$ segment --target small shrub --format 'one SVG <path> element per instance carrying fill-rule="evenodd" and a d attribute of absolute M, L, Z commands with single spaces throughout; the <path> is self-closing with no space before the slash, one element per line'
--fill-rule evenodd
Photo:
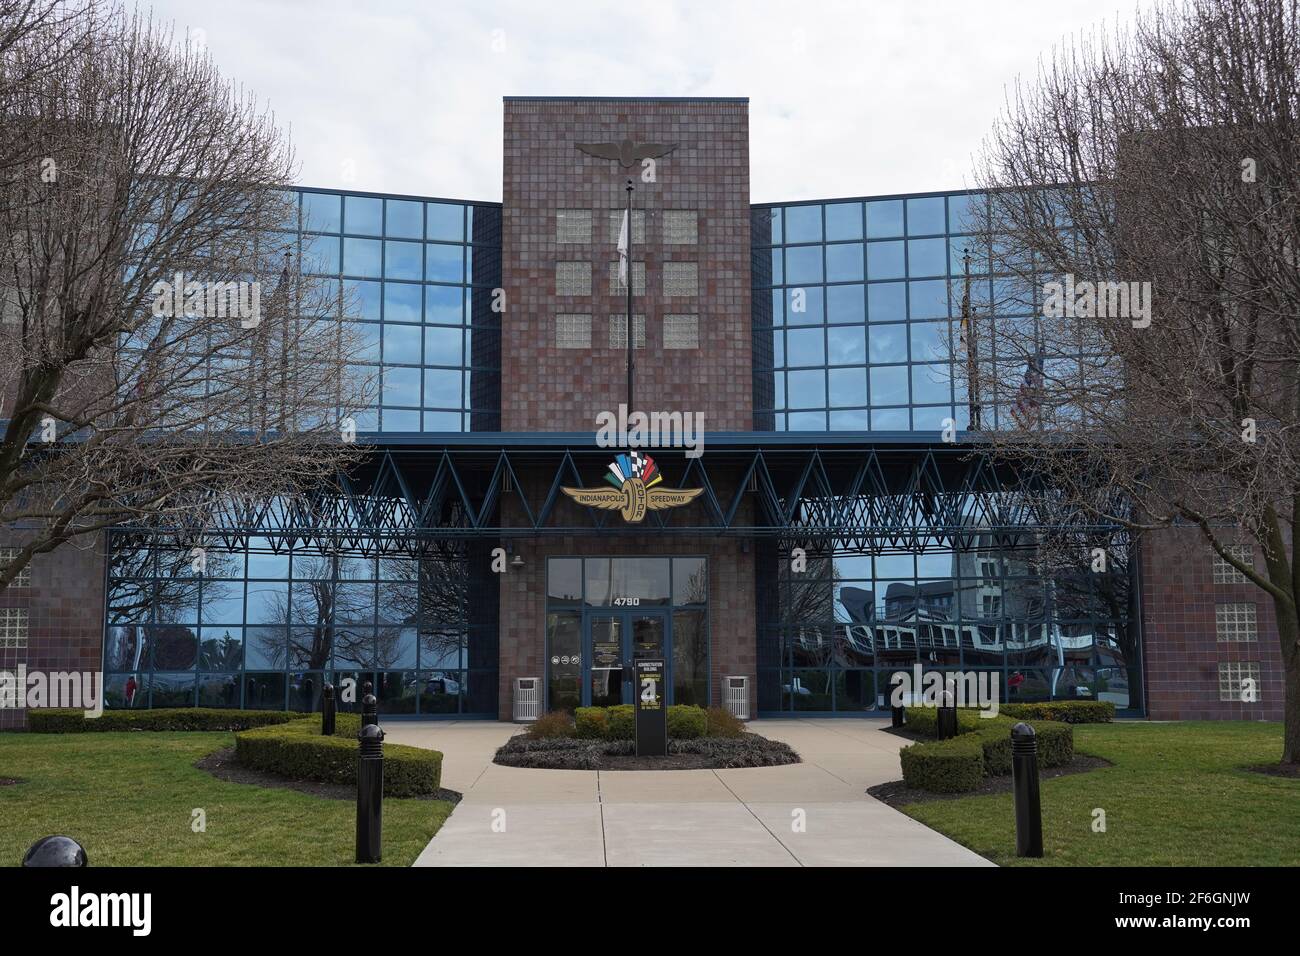
<path fill-rule="evenodd" d="M 360 729 L 360 715 L 341 713 L 337 715 L 335 736 L 321 736 L 319 719 L 309 718 L 236 733 L 235 759 L 243 766 L 295 779 L 355 785 L 358 759 L 357 733 Z M 442 754 L 437 751 L 396 744 L 385 744 L 384 749 L 384 790 L 386 796 L 407 797 L 436 794 L 440 785 Z"/>
<path fill-rule="evenodd" d="M 553 711 L 541 715 L 527 727 L 526 733 L 529 738 L 536 739 L 561 738 L 571 738 L 577 736 L 577 731 L 574 719 L 565 711 Z"/>
<path fill-rule="evenodd" d="M 705 709 L 691 705 L 675 705 L 668 708 L 667 717 L 667 738 L 681 740 L 701 738 L 707 735 L 708 723 Z"/>
<path fill-rule="evenodd" d="M 221 709 L 213 708 L 164 708 L 149 710 L 108 710 L 97 718 L 87 718 L 81 709 L 47 709 L 39 708 L 27 711 L 28 731 L 34 733 L 77 733 L 139 731 L 162 732 L 233 732 L 303 720 L 304 714 L 295 712 Z M 318 731 L 320 718 L 318 714 L 315 718 Z"/>
<path fill-rule="evenodd" d="M 611 740 L 631 741 L 635 739 L 635 712 L 632 704 L 622 704 L 608 708 L 608 721 L 607 738 Z"/>
<path fill-rule="evenodd" d="M 1073 700 L 1069 701 L 1049 701 L 1033 703 L 1005 704 L 1000 707 L 1000 714 L 1020 720 L 1031 720 L 1054 721 L 1072 724 L 1113 723 L 1115 712 L 1115 704 L 1107 701 Z"/>
<path fill-rule="evenodd" d="M 958 728 L 963 740 L 969 738 L 978 744 L 982 755 L 983 775 L 1002 776 L 1012 772 L 1010 729 L 1019 721 L 1002 713 L 990 718 L 981 717 L 978 709 L 958 708 Z M 1044 720 L 1026 721 L 1036 732 L 1041 767 L 1067 766 L 1073 759 L 1073 730 L 1071 724 Z M 914 732 L 926 736 L 933 736 L 936 732 L 937 708 L 908 708 L 907 727 Z M 941 748 L 952 741 L 920 741 L 901 751 L 900 755 L 911 751 L 913 760 L 920 759 L 931 748 Z M 930 770 L 914 770 L 916 779 L 930 779 L 933 774 Z M 950 748 L 938 750 L 939 754 L 950 756 L 954 751 Z M 935 792 L 957 792 L 949 789 Z"/>
<path fill-rule="evenodd" d="M 724 708 L 718 707 L 710 707 L 706 712 L 706 736 L 712 738 L 732 738 L 739 737 L 746 732 L 745 723 Z"/>
<path fill-rule="evenodd" d="M 971 733 L 947 740 L 912 744 L 899 752 L 904 781 L 909 788 L 942 793 L 966 792 L 977 789 L 984 776 L 984 755 L 978 734 Z"/>
<path fill-rule="evenodd" d="M 575 710 L 576 733 L 577 737 L 584 740 L 605 739 L 608 735 L 608 708 L 596 707 L 580 707 Z"/>

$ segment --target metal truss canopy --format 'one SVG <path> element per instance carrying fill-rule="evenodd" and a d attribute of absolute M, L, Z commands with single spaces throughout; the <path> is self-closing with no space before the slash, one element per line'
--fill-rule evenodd
<path fill-rule="evenodd" d="M 738 433 L 708 436 L 702 456 L 689 458 L 682 449 L 641 449 L 656 459 L 669 487 L 703 489 L 688 507 L 649 512 L 641 523 L 625 523 L 620 513 L 577 505 L 560 488 L 600 486 L 609 461 L 623 449 L 595 447 L 590 435 L 517 435 L 482 433 L 461 436 L 394 436 L 375 446 L 361 466 L 304 500 L 233 503 L 222 510 L 205 539 L 227 549 L 298 550 L 419 557 L 470 541 L 555 536 L 690 536 L 774 539 L 782 545 L 876 554 L 1026 545 L 1049 523 L 1061 525 L 1060 515 L 1043 516 L 1014 470 L 975 446 L 926 441 L 914 436 L 808 436 Z M 1070 521 L 1076 533 L 1107 537 L 1118 528 Z"/>

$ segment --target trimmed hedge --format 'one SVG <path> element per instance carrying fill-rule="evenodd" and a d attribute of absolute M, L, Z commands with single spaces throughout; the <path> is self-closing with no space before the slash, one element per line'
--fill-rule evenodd
<path fill-rule="evenodd" d="M 921 744 L 914 744 L 900 751 L 900 759 L 904 780 L 909 788 L 944 793 L 966 792 L 976 789 L 985 775 L 983 754 L 978 734 L 970 733 L 947 740 Z"/>
<path fill-rule="evenodd" d="M 28 732 L 57 734 L 72 733 L 135 731 L 170 731 L 235 732 L 301 720 L 304 715 L 298 712 L 216 709 L 212 708 L 164 708 L 151 710 L 107 710 L 98 718 L 87 719 L 83 711 L 76 709 L 33 709 L 27 711 Z M 319 715 L 316 719 L 319 730 Z"/>
<path fill-rule="evenodd" d="M 900 752 L 905 781 L 909 787 L 937 792 L 961 792 L 976 789 L 982 776 L 1004 776 L 1012 771 L 1010 730 L 1019 720 L 1002 714 L 991 718 L 982 718 L 975 709 L 957 709 L 959 737 L 948 741 L 924 741 L 912 744 Z M 1036 733 L 1040 764 L 1045 767 L 1064 766 L 1073 760 L 1073 731 L 1070 724 L 1051 721 L 1027 720 Z M 907 727 L 920 735 L 933 736 L 936 732 L 937 708 L 908 708 Z M 956 740 L 979 746 L 981 774 L 972 780 L 964 761 L 956 756 L 966 752 L 962 747 L 947 747 Z M 935 760 L 928 759 L 932 752 Z"/>
<path fill-rule="evenodd" d="M 343 784 L 355 784 L 358 759 L 357 733 L 360 729 L 360 715 L 340 712 L 337 716 L 335 736 L 321 736 L 319 717 L 301 718 L 288 723 L 236 733 L 235 758 L 241 765 L 291 778 Z M 435 794 L 440 788 L 442 752 L 396 744 L 384 746 L 384 790 L 387 797 L 410 797 Z"/>
<path fill-rule="evenodd" d="M 594 740 L 635 740 L 635 712 L 632 705 L 624 704 L 607 707 L 580 707 L 575 710 L 576 735 L 579 739 Z M 694 739 L 706 736 L 709 728 L 708 715 L 704 709 L 693 705 L 673 705 L 667 709 L 667 730 L 669 739 Z"/>
<path fill-rule="evenodd" d="M 1003 704 L 1000 708 L 1000 713 L 1009 717 L 1024 720 L 1038 720 L 1055 721 L 1073 724 L 1112 723 L 1115 716 L 1115 706 L 1112 702 L 1098 701 L 1050 701 L 1037 703 Z"/>

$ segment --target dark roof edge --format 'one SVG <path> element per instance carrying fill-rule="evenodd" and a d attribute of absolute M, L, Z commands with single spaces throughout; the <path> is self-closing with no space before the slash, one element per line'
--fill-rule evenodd
<path fill-rule="evenodd" d="M 749 103 L 749 97 L 689 97 L 667 96 L 517 96 L 505 95 L 502 101 L 565 102 L 585 101 L 596 102 L 652 102 Z"/>

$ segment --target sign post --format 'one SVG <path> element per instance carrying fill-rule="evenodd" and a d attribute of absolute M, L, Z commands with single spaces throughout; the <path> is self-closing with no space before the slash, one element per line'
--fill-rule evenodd
<path fill-rule="evenodd" d="M 666 661 L 662 658 L 648 658 L 634 660 L 635 734 L 637 756 L 666 756 L 667 732 L 667 711 L 665 700 Z"/>

